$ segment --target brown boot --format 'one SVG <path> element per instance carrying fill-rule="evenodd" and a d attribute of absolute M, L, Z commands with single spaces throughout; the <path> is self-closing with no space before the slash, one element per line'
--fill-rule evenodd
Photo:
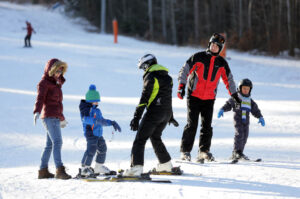
<path fill-rule="evenodd" d="M 56 173 L 55 178 L 60 179 L 68 179 L 73 178 L 65 172 L 65 168 L 66 167 L 62 166 L 56 169 Z"/>
<path fill-rule="evenodd" d="M 50 173 L 48 170 L 48 168 L 42 168 L 44 169 L 40 169 L 38 172 L 38 179 L 41 179 L 54 178 L 54 174 Z"/>

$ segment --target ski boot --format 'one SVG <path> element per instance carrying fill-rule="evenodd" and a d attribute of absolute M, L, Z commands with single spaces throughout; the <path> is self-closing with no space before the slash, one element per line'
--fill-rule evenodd
<path fill-rule="evenodd" d="M 153 169 L 149 171 L 149 174 L 156 175 L 182 175 L 183 171 L 179 168 L 181 167 L 173 167 L 171 161 L 168 161 L 168 162 L 160 164 L 160 162 L 157 166 L 157 168 L 153 168 Z"/>
<path fill-rule="evenodd" d="M 190 161 L 191 161 L 191 157 L 190 152 L 181 152 L 181 160 Z"/>
<path fill-rule="evenodd" d="M 239 150 L 235 151 L 233 151 L 232 156 L 231 160 L 232 159 L 243 160 L 247 161 L 251 160 L 244 154 L 243 153 L 243 152 Z"/>
<path fill-rule="evenodd" d="M 88 166 L 82 166 L 82 168 L 79 168 L 79 172 L 75 178 L 78 179 L 94 178 L 98 177 L 97 176 L 94 172 L 94 169 L 92 167 Z"/>
<path fill-rule="evenodd" d="M 105 166 L 102 164 L 96 162 L 94 169 L 95 176 L 96 175 L 101 175 L 99 174 L 110 175 L 115 175 L 117 174 L 116 171 L 113 171 L 109 169 Z"/>
<path fill-rule="evenodd" d="M 200 151 L 198 154 L 198 156 L 196 162 L 200 163 L 204 163 L 205 160 L 209 162 L 211 162 L 215 161 L 214 157 L 213 157 L 212 153 L 211 153 L 208 151 Z"/>
<path fill-rule="evenodd" d="M 143 171 L 143 166 L 141 165 L 136 165 L 130 168 L 125 170 L 122 174 L 122 176 L 131 176 L 140 177 L 142 175 Z"/>

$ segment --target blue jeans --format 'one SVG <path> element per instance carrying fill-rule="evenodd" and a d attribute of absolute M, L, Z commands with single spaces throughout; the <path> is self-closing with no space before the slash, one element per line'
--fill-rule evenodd
<path fill-rule="evenodd" d="M 91 135 L 93 136 L 86 136 L 87 146 L 87 148 L 82 159 L 81 163 L 82 165 L 91 166 L 92 161 L 97 151 L 96 159 L 96 162 L 102 164 L 105 162 L 107 149 L 106 143 L 103 137 L 104 136 L 99 137 L 95 136 Z"/>
<path fill-rule="evenodd" d="M 45 118 L 42 120 L 44 125 L 47 132 L 47 137 L 46 146 L 42 154 L 41 161 L 40 169 L 47 168 L 50 157 L 53 148 L 53 156 L 56 168 L 63 166 L 63 164 L 61 158 L 62 139 L 61 132 L 60 121 L 58 118 L 50 117 L 49 118 Z"/>

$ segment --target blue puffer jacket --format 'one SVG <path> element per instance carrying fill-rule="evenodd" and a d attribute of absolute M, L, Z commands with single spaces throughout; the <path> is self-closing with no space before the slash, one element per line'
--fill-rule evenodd
<path fill-rule="evenodd" d="M 86 100 L 81 100 L 79 107 L 80 111 L 81 118 L 83 126 L 84 134 L 86 136 L 94 136 L 101 137 L 103 133 L 103 127 L 101 126 L 108 126 L 112 125 L 112 121 L 107 119 L 103 118 L 102 114 L 99 108 L 96 107 L 98 106 L 92 105 L 92 104 L 85 101 Z"/>

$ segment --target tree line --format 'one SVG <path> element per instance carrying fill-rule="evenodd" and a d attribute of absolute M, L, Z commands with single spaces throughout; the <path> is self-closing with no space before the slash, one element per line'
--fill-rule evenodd
<path fill-rule="evenodd" d="M 65 5 L 66 11 L 74 13 L 75 16 L 80 16 L 84 17 L 100 29 L 102 22 L 102 29 L 105 28 L 106 32 L 112 32 L 112 20 L 117 19 L 119 26 L 119 32 L 124 35 L 135 37 L 140 39 L 178 45 L 206 45 L 209 38 L 213 32 L 227 33 L 227 47 L 244 51 L 265 52 L 273 55 L 277 55 L 281 52 L 288 51 L 289 55 L 295 56 L 295 49 L 300 49 L 300 0 L 61 0 Z M 51 0 L 31 0 L 37 2 L 58 2 Z M 103 28 L 103 16 L 105 16 L 105 25 Z"/>

